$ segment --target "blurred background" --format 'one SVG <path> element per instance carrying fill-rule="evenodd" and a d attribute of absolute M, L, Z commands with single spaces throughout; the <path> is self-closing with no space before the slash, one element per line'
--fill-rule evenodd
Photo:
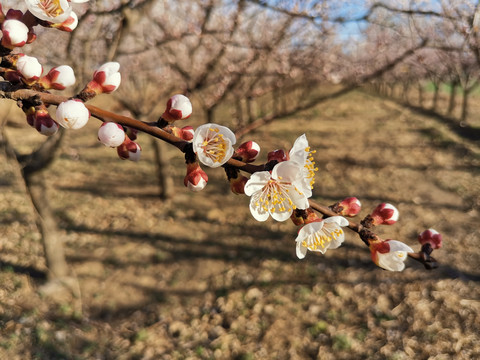
<path fill-rule="evenodd" d="M 478 2 L 472 1 L 325 1 L 227 0 L 128 1 L 96 1 L 73 5 L 80 22 L 73 34 L 36 27 L 38 39 L 21 51 L 38 58 L 46 70 L 65 63 L 75 70 L 78 87 L 63 92 L 70 96 L 82 89 L 98 66 L 110 60 L 121 63 L 122 84 L 115 93 L 94 98 L 93 105 L 144 121 L 157 121 L 171 95 L 182 92 L 192 100 L 194 111 L 184 126 L 215 122 L 229 127 L 237 133 L 238 143 L 253 139 L 263 148 L 258 163 L 264 162 L 269 151 L 280 148 L 288 151 L 297 137 L 306 132 L 318 167 L 313 199 L 328 206 L 350 195 L 360 198 L 365 216 L 380 202 L 391 202 L 401 211 L 398 224 L 377 229 L 381 237 L 401 240 L 418 251 L 417 234 L 432 227 L 444 235 L 444 247 L 434 253 L 440 268 L 430 271 L 410 260 L 402 273 L 385 272 L 373 264 L 368 250 L 354 232 L 348 232 L 343 246 L 324 255 L 310 253 L 301 262 L 295 255 L 296 228 L 289 222 L 255 222 L 248 209 L 249 198 L 232 194 L 223 171 L 206 169 L 210 181 L 202 193 L 191 193 L 182 185 L 185 172 L 183 153 L 141 133 L 137 138 L 143 154 L 140 163 L 119 160 L 115 150 L 106 148 L 96 140 L 99 122 L 92 118 L 84 129 L 65 131 L 47 139 L 28 126 L 22 112 L 13 101 L 0 100 L 0 359 L 474 359 L 480 356 L 479 220 L 480 108 L 479 95 L 480 46 Z M 14 2 L 4 1 L 5 10 Z"/>

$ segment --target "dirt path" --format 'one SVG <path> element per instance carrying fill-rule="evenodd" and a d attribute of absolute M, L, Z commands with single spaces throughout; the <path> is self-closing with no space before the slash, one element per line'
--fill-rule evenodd
<path fill-rule="evenodd" d="M 158 201 L 151 150 L 145 140 L 144 159 L 138 165 L 118 160 L 114 151 L 97 145 L 94 124 L 78 133 L 69 133 L 67 144 L 51 170 L 52 200 L 66 239 L 68 260 L 77 276 L 81 287 L 81 298 L 66 297 L 55 300 L 37 295 L 44 267 L 38 235 L 32 224 L 32 213 L 21 189 L 12 179 L 13 169 L 2 165 L 0 189 L 0 358 L 17 359 L 357 359 L 469 359 L 480 358 L 480 275 L 479 264 L 480 150 L 475 144 L 465 143 L 446 126 L 393 103 L 356 92 L 300 116 L 272 124 L 251 136 L 266 148 L 288 147 L 305 131 L 313 148 L 317 149 L 316 159 L 319 170 L 313 198 L 328 205 L 346 196 L 358 196 L 364 207 L 363 216 L 380 201 L 393 202 L 401 211 L 399 224 L 378 231 L 387 238 L 402 240 L 417 249 L 416 234 L 430 226 L 444 234 L 444 248 L 435 255 L 442 267 L 430 273 L 411 260 L 402 274 L 382 271 L 371 262 L 369 252 L 353 234 L 348 234 L 345 245 L 318 257 L 311 253 L 302 261 L 295 258 L 295 228 L 291 223 L 255 222 L 248 211 L 248 198 L 231 195 L 220 171 L 208 171 L 211 180 L 203 194 L 192 194 L 183 189 L 183 161 L 172 148 L 178 192 L 170 204 Z"/>

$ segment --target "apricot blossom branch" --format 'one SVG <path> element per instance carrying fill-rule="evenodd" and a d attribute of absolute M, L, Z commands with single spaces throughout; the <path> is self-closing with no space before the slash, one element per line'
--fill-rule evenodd
<path fill-rule="evenodd" d="M 120 64 L 115 62 L 108 62 L 99 67 L 82 91 L 72 98 L 49 93 L 49 89 L 62 90 L 76 82 L 73 70 L 67 66 L 60 66 L 52 69 L 42 78 L 43 68 L 36 58 L 21 54 L 11 54 L 11 50 L 34 40 L 33 26 L 38 25 L 69 31 L 73 12 L 67 0 L 55 2 L 35 2 L 26 0 L 30 12 L 24 14 L 11 8 L 1 20 L 3 33 L 0 75 L 6 80 L 0 83 L 0 98 L 15 100 L 25 114 L 28 124 L 45 136 L 52 136 L 61 127 L 74 130 L 82 128 L 92 115 L 103 122 L 98 132 L 98 138 L 105 146 L 116 148 L 119 158 L 139 161 L 142 148 L 136 141 L 138 131 L 151 135 L 176 147 L 184 153 L 187 171 L 183 184 L 192 191 L 200 191 L 208 184 L 208 176 L 202 169 L 201 164 L 213 168 L 224 167 L 232 192 L 250 196 L 250 212 L 257 221 L 265 221 L 270 217 L 277 221 L 291 220 L 300 229 L 295 240 L 297 258 L 304 258 L 308 251 L 324 253 L 328 250 L 341 246 L 345 238 L 343 227 L 347 227 L 358 234 L 361 240 L 369 247 L 372 259 L 381 268 L 392 271 L 400 271 L 404 269 L 407 256 L 421 262 L 428 269 L 436 267 L 436 261 L 430 253 L 441 246 L 441 235 L 432 229 L 422 232 L 418 239 L 423 248 L 417 253 L 401 241 L 390 239 L 384 240 L 373 231 L 374 226 L 395 224 L 400 216 L 394 205 L 383 203 L 379 205 L 358 224 L 346 218 L 358 215 L 361 209 L 361 202 L 352 196 L 330 206 L 324 206 L 311 199 L 317 169 L 314 159 L 315 150 L 311 150 L 305 133 L 298 137 L 289 152 L 279 149 L 269 152 L 265 164 L 252 164 L 260 152 L 259 144 L 248 141 L 235 148 L 238 135 L 224 126 L 212 123 L 201 125 L 195 130 L 189 126 L 178 128 L 175 123 L 189 118 L 193 112 L 190 100 L 182 94 L 173 95 L 168 101 L 164 112 L 156 122 L 143 122 L 127 116 L 119 115 L 85 103 L 98 95 L 113 93 L 121 84 Z M 56 121 L 51 117 L 47 108 L 52 105 L 56 107 Z M 395 65 L 395 60 L 375 73 L 382 73 Z M 400 59 L 413 54 L 413 49 L 403 54 Z M 15 20 L 22 24 L 6 23 Z M 249 179 L 239 172 L 250 174 Z"/>

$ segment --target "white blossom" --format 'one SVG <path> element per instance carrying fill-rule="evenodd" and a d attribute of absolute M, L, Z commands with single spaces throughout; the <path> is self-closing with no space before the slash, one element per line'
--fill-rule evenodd
<path fill-rule="evenodd" d="M 68 19 L 72 10 L 69 1 L 65 0 L 25 0 L 26 5 L 29 11 L 36 17 L 41 20 L 53 23 L 61 23 Z"/>
<path fill-rule="evenodd" d="M 226 127 L 211 123 L 209 124 L 201 125 L 195 130 L 193 138 L 193 149 L 197 156 L 200 162 L 207 166 L 214 168 L 221 166 L 231 158 L 234 152 L 233 145 L 237 142 L 234 133 Z"/>
<path fill-rule="evenodd" d="M 302 181 L 304 182 L 306 190 L 305 191 L 308 197 L 312 196 L 312 191 L 315 180 L 315 173 L 319 169 L 315 167 L 315 163 L 312 155 L 316 152 L 315 150 L 311 151 L 305 134 L 304 134 L 297 138 L 292 148 L 289 153 L 289 159 L 295 162 L 301 166 L 302 170 Z"/>
<path fill-rule="evenodd" d="M 305 257 L 307 250 L 318 252 L 325 253 L 327 249 L 334 249 L 339 247 L 344 241 L 344 232 L 342 228 L 350 223 L 344 217 L 338 216 L 333 216 L 320 221 L 312 222 L 303 226 L 300 230 L 296 239 L 296 251 L 297 257 L 301 259 Z"/>
<path fill-rule="evenodd" d="M 253 173 L 245 185 L 244 191 L 247 196 L 251 196 L 250 205 L 250 210 L 255 219 L 259 221 L 266 221 L 269 216 L 278 221 L 285 221 L 290 217 L 294 209 L 306 209 L 309 205 L 301 180 L 300 169 L 299 165 L 291 161 L 287 161 L 276 164 L 271 173 L 267 171 Z"/>
<path fill-rule="evenodd" d="M 405 263 L 404 263 L 407 258 L 409 253 L 414 252 L 411 248 L 405 244 L 399 241 L 395 240 L 386 240 L 379 243 L 374 243 L 370 244 L 370 248 L 373 261 L 380 267 L 387 270 L 392 271 L 402 271 L 405 267 Z"/>

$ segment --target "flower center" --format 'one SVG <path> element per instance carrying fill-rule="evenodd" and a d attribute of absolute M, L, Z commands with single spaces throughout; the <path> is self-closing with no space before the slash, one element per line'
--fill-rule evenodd
<path fill-rule="evenodd" d="M 310 147 L 308 147 L 304 150 L 308 153 L 307 158 L 305 162 L 304 168 L 306 169 L 305 174 L 306 172 L 306 179 L 309 180 L 309 184 L 311 189 L 313 189 L 313 185 L 315 182 L 315 174 L 318 170 L 317 166 L 316 168 L 315 166 L 315 162 L 313 156 L 316 152 L 316 150 L 314 150 L 310 151 Z"/>
<path fill-rule="evenodd" d="M 333 240 L 335 240 L 343 234 L 343 230 L 340 228 L 336 228 L 328 233 L 323 229 L 309 236 L 306 240 L 302 241 L 302 245 L 312 251 L 316 250 L 320 247 L 324 250 L 328 244 Z"/>
<path fill-rule="evenodd" d="M 215 162 L 222 162 L 226 155 L 228 149 L 228 145 L 227 141 L 222 134 L 220 134 L 218 128 L 210 128 L 208 133 L 205 139 L 202 144 L 202 148 L 205 154 Z"/>
<path fill-rule="evenodd" d="M 296 207 L 293 203 L 288 193 L 289 192 L 288 185 L 292 185 L 291 184 L 279 181 L 271 178 L 263 188 L 255 204 L 257 207 L 261 206 L 264 211 L 272 213 L 277 212 L 293 211 Z"/>
<path fill-rule="evenodd" d="M 39 1 L 38 6 L 41 10 L 43 10 L 46 15 L 50 17 L 54 18 L 64 13 L 64 11 L 61 7 L 60 4 L 60 0 L 43 0 Z"/>

